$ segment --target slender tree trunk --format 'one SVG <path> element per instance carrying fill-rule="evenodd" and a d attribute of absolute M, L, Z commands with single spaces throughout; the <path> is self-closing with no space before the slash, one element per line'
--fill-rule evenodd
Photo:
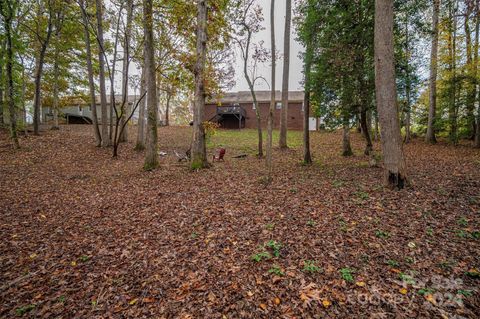
<path fill-rule="evenodd" d="M 347 116 L 344 116 L 343 123 L 343 150 L 342 155 L 345 156 L 352 156 L 353 152 L 351 148 L 350 137 L 350 129 L 349 120 Z"/>
<path fill-rule="evenodd" d="M 266 158 L 267 178 L 269 182 L 272 180 L 272 173 L 273 169 L 272 158 L 273 148 L 272 150 L 273 142 L 273 116 L 275 105 L 276 100 L 275 96 L 276 62 L 276 56 L 275 33 L 275 0 L 271 0 L 270 12 L 271 44 L 271 96 L 268 114 L 267 123 L 267 133 L 268 131 L 267 139 Z"/>
<path fill-rule="evenodd" d="M 432 43 L 431 48 L 430 71 L 430 84 L 429 107 L 429 111 L 427 131 L 425 138 L 426 143 L 436 143 L 435 131 L 436 113 L 437 91 L 437 77 L 438 55 L 438 46 L 439 30 L 438 26 L 439 22 L 440 0 L 433 0 L 433 7 L 432 30 Z"/>
<path fill-rule="evenodd" d="M 172 95 L 173 94 L 169 91 L 167 91 L 166 103 L 165 116 L 165 126 L 169 126 L 169 116 L 170 106 Z"/>
<path fill-rule="evenodd" d="M 311 164 L 312 160 L 310 148 L 310 130 L 309 126 L 310 108 L 310 104 L 311 86 L 310 82 L 311 76 L 311 71 L 312 55 L 313 55 L 310 36 L 309 35 L 306 47 L 305 63 L 305 85 L 304 100 L 304 104 L 303 143 L 303 160 L 304 164 Z"/>
<path fill-rule="evenodd" d="M 203 124 L 205 101 L 205 69 L 206 61 L 207 39 L 207 0 L 197 0 L 197 7 L 196 54 L 195 75 L 194 120 L 193 135 L 191 167 L 193 169 L 205 168 L 209 167 L 206 155 L 206 149 L 205 130 Z"/>
<path fill-rule="evenodd" d="M 130 42 L 132 29 L 133 9 L 133 0 L 127 0 L 126 4 L 127 8 L 127 16 L 125 32 L 124 45 L 123 68 L 123 82 L 122 86 L 123 90 L 122 94 L 123 96 L 123 100 L 126 101 L 121 112 L 121 126 L 124 128 L 120 137 L 120 142 L 128 142 L 128 125 L 124 125 L 125 123 L 126 117 L 128 117 L 127 113 L 129 112 L 128 93 L 128 82 L 130 59 Z"/>
<path fill-rule="evenodd" d="M 282 104 L 280 124 L 280 130 L 279 145 L 282 150 L 288 147 L 287 142 L 288 113 L 288 107 L 289 79 L 290 57 L 290 44 L 291 22 L 291 14 L 292 0 L 286 0 L 286 13 L 285 20 L 284 43 L 284 59 L 283 68 L 282 91 Z"/>
<path fill-rule="evenodd" d="M 59 121 L 58 117 L 59 109 L 58 111 L 59 105 L 59 91 L 58 86 L 59 70 L 58 59 L 59 55 L 58 48 L 55 49 L 54 58 L 53 75 L 54 79 L 53 88 L 53 124 L 51 128 L 53 130 L 58 130 L 59 128 Z M 57 32 L 55 36 L 58 36 Z"/>
<path fill-rule="evenodd" d="M 115 81 L 116 69 L 118 50 L 118 44 L 120 33 L 120 22 L 122 14 L 123 8 L 123 3 L 120 3 L 120 7 L 118 10 L 118 14 L 116 24 L 115 41 L 114 39 L 113 53 L 112 64 L 109 75 L 110 81 L 110 97 L 109 120 L 109 134 L 110 144 L 112 141 L 114 146 L 117 147 L 116 142 L 117 144 L 116 136 L 114 140 L 114 122 L 117 123 L 117 121 L 121 115 L 121 111 L 117 109 L 117 106 L 115 92 Z M 115 125 L 115 134 L 118 133 L 117 129 L 119 125 Z M 115 115 L 115 121 L 113 120 Z M 120 106 L 123 108 L 123 105 Z"/>
<path fill-rule="evenodd" d="M 144 42 L 145 66 L 145 71 L 147 90 L 147 123 L 146 146 L 146 155 L 144 165 L 144 170 L 151 170 L 158 167 L 158 137 L 157 128 L 158 122 L 156 82 L 155 69 L 156 69 L 154 53 L 153 32 L 153 19 L 152 0 L 143 0 L 144 14 L 144 30 L 145 38 Z"/>
<path fill-rule="evenodd" d="M 135 149 L 138 150 L 143 150 L 145 147 L 145 116 L 146 100 L 145 98 L 140 102 L 139 109 L 139 114 L 137 126 L 138 131 L 137 136 L 137 140 Z M 146 90 L 146 68 L 143 64 L 141 76 L 140 93 L 140 97 L 141 95 L 142 97 Z M 147 97 L 148 99 L 148 95 L 147 93 Z"/>
<path fill-rule="evenodd" d="M 84 32 L 86 52 L 86 58 L 88 78 L 89 83 L 90 103 L 92 111 L 92 119 L 95 141 L 95 146 L 100 147 L 102 143 L 102 139 L 98 122 L 97 107 L 96 102 L 94 77 L 92 61 L 91 43 L 90 38 L 89 22 L 84 1 L 85 0 L 80 0 L 79 4 L 81 8 L 82 14 L 82 18 L 84 26 Z"/>
<path fill-rule="evenodd" d="M 375 34 L 374 38 L 375 56 L 375 70 L 376 98 L 381 130 L 381 137 L 384 160 L 385 178 L 386 183 L 391 187 L 400 189 L 405 187 L 407 183 L 406 165 L 403 152 L 398 113 L 395 74 L 393 31 L 393 0 L 375 0 Z"/>
<path fill-rule="evenodd" d="M 410 45 L 409 40 L 410 42 L 409 32 L 408 25 L 409 27 L 408 20 L 408 14 L 405 22 L 406 46 L 405 50 L 406 52 L 406 57 L 407 61 L 406 70 L 406 85 L 405 89 L 406 97 L 406 104 L 404 112 L 405 112 L 405 140 L 404 140 L 406 144 L 410 142 L 411 136 L 411 89 L 410 66 Z"/>
<path fill-rule="evenodd" d="M 5 3 L 4 1 L 0 1 L 0 12 L 4 19 L 4 25 L 5 35 L 7 43 L 6 52 L 6 65 L 7 87 L 7 97 L 9 109 L 10 131 L 14 149 L 20 148 L 17 133 L 17 123 L 15 103 L 14 96 L 13 61 L 14 58 L 13 53 L 12 24 L 12 20 L 14 15 L 14 11 L 10 2 Z"/>
<path fill-rule="evenodd" d="M 0 48 L 0 128 L 4 126 L 5 123 L 4 118 L 4 106 L 5 102 L 4 95 L 4 89 L 5 85 L 3 68 L 4 64 L 5 48 L 5 44 L 4 46 L 5 41 L 2 41 Z"/>
<path fill-rule="evenodd" d="M 361 107 L 360 116 L 360 122 L 364 138 L 365 138 L 366 145 L 364 153 L 366 155 L 371 155 L 373 148 L 372 140 L 371 139 L 367 121 L 367 114 L 366 107 L 362 105 Z"/>
<path fill-rule="evenodd" d="M 450 126 L 449 137 L 450 142 L 457 146 L 458 142 L 457 111 L 458 113 L 457 97 L 456 54 L 456 30 L 457 26 L 456 17 L 456 4 L 451 2 L 449 7 L 449 15 L 450 25 L 447 43 L 448 43 L 448 49 L 450 57 L 450 60 L 448 68 L 452 75 L 450 94 L 449 115 L 449 122 Z"/>
<path fill-rule="evenodd" d="M 52 24 L 52 12 L 49 12 L 49 16 L 46 36 L 44 40 L 40 40 L 41 46 L 39 54 L 37 58 L 37 63 L 35 72 L 34 83 L 35 88 L 34 99 L 34 106 L 33 104 L 34 112 L 34 117 L 33 121 L 34 127 L 34 135 L 39 135 L 40 116 L 41 108 L 41 84 L 43 72 L 44 62 L 47 48 L 49 44 L 51 38 L 53 22 Z"/>
<path fill-rule="evenodd" d="M 475 119 L 475 114 L 476 84 L 475 58 L 473 55 L 473 53 L 470 24 L 470 16 L 472 11 L 468 5 L 467 7 L 467 11 L 464 18 L 464 25 L 465 37 L 467 77 L 466 85 L 467 93 L 466 100 L 467 122 L 468 138 L 474 141 L 476 128 Z"/>
<path fill-rule="evenodd" d="M 102 130 L 101 139 L 102 147 L 108 147 L 110 144 L 109 132 L 108 127 L 108 118 L 107 111 L 108 113 L 106 92 L 105 83 L 105 62 L 104 51 L 103 22 L 103 9 L 102 0 L 96 0 L 97 31 L 97 39 L 99 46 L 99 80 L 100 96 L 101 114 Z"/>
<path fill-rule="evenodd" d="M 479 46 L 480 26 L 480 0 L 475 0 L 475 32 L 474 53 L 473 70 L 474 82 L 473 80 L 475 91 L 475 99 L 477 96 L 480 92 L 477 88 L 478 82 L 477 76 L 478 76 Z M 480 130 L 479 132 L 480 124 L 480 103 L 478 103 L 478 107 L 476 123 L 474 123 L 474 140 L 475 146 L 480 148 Z"/>

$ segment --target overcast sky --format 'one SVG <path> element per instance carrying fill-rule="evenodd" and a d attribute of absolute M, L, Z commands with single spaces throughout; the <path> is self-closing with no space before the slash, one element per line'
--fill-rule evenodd
<path fill-rule="evenodd" d="M 276 89 L 280 91 L 282 83 L 284 30 L 286 5 L 284 1 L 276 1 L 275 10 L 275 24 L 276 48 L 282 59 L 277 60 L 276 77 Z M 296 32 L 292 22 L 291 44 L 290 71 L 289 90 L 303 90 L 301 83 L 303 78 L 302 69 L 303 65 L 298 53 L 303 52 L 303 47 L 295 40 L 296 36 Z M 266 29 L 259 33 L 254 37 L 252 42 L 258 43 L 263 40 L 266 48 L 271 48 L 270 37 L 270 0 L 257 0 L 263 9 L 264 20 L 263 24 Z M 236 68 L 236 84 L 232 91 L 248 90 L 248 86 L 243 74 L 242 68 L 243 62 L 239 54 L 237 54 Z M 258 69 L 258 74 L 264 77 L 270 82 L 271 73 L 270 68 L 270 62 L 268 62 Z M 269 90 L 269 86 L 263 81 L 257 81 L 256 90 Z"/>

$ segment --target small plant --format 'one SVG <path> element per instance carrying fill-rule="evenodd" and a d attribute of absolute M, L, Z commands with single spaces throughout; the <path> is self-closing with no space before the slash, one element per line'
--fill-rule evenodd
<path fill-rule="evenodd" d="M 404 282 L 408 284 L 413 285 L 417 282 L 415 280 L 412 276 L 402 273 L 400 273 L 399 276 L 400 279 Z"/>
<path fill-rule="evenodd" d="M 304 260 L 304 266 L 303 271 L 306 272 L 312 273 L 316 273 L 321 271 L 321 268 L 318 266 L 316 266 L 314 261 L 310 260 L 306 260 L 305 262 Z"/>
<path fill-rule="evenodd" d="M 461 230 L 457 230 L 456 234 L 457 234 L 458 237 L 462 238 L 466 238 L 470 237 L 470 235 L 467 231 Z"/>
<path fill-rule="evenodd" d="M 433 236 L 433 229 L 431 228 L 427 228 L 426 232 L 428 236 Z"/>
<path fill-rule="evenodd" d="M 89 257 L 85 255 L 82 255 L 80 258 L 81 261 L 84 262 L 88 261 L 89 259 Z"/>
<path fill-rule="evenodd" d="M 411 257 L 405 257 L 405 261 L 409 264 L 413 264 L 415 261 L 415 259 Z"/>
<path fill-rule="evenodd" d="M 458 290 L 457 293 L 459 295 L 461 295 L 465 297 L 469 297 L 473 295 L 472 291 L 470 290 Z"/>
<path fill-rule="evenodd" d="M 275 225 L 274 223 L 270 223 L 266 224 L 265 228 L 270 231 L 272 231 L 274 229 Z"/>
<path fill-rule="evenodd" d="M 264 251 L 253 255 L 251 258 L 254 262 L 260 262 L 265 259 L 270 259 L 272 258 L 269 252 Z"/>
<path fill-rule="evenodd" d="M 340 229 L 341 231 L 346 233 L 348 231 L 348 227 L 346 222 L 344 221 L 346 220 L 340 219 L 339 221 Z"/>
<path fill-rule="evenodd" d="M 219 128 L 220 128 L 220 124 L 213 122 L 207 121 L 205 121 L 202 123 L 205 131 L 205 139 L 207 144 L 210 143 L 212 137 L 216 135 Z"/>
<path fill-rule="evenodd" d="M 194 239 L 198 238 L 198 234 L 195 232 L 194 231 L 191 235 L 191 238 Z"/>
<path fill-rule="evenodd" d="M 273 250 L 273 254 L 275 257 L 279 257 L 280 255 L 280 250 L 282 246 L 281 243 L 271 240 L 265 244 L 265 247 L 267 247 Z"/>
<path fill-rule="evenodd" d="M 435 291 L 434 289 L 430 288 L 423 288 L 418 290 L 418 294 L 422 295 L 423 296 L 430 295 L 434 293 Z"/>
<path fill-rule="evenodd" d="M 269 273 L 279 276 L 283 276 L 284 274 L 284 273 L 281 268 L 277 265 L 273 265 L 268 271 L 268 273 Z"/>
<path fill-rule="evenodd" d="M 344 186 L 344 182 L 340 180 L 334 180 L 332 183 L 332 184 L 334 188 L 338 188 Z"/>
<path fill-rule="evenodd" d="M 469 226 L 468 225 L 468 220 L 464 217 L 462 217 L 457 221 L 458 225 L 459 225 L 463 227 Z"/>
<path fill-rule="evenodd" d="M 377 238 L 381 238 L 385 239 L 390 237 L 390 233 L 385 231 L 379 230 L 378 229 L 375 233 L 375 234 Z"/>
<path fill-rule="evenodd" d="M 27 313 L 34 309 L 35 308 L 35 304 L 28 304 L 30 305 L 23 306 L 19 308 L 18 307 L 15 311 L 18 316 L 22 316 Z"/>
<path fill-rule="evenodd" d="M 66 299 L 66 297 L 62 295 L 62 297 L 61 295 L 58 299 L 58 303 L 64 303 Z"/>
<path fill-rule="evenodd" d="M 315 221 L 311 220 L 308 220 L 306 224 L 308 225 L 306 226 L 314 227 L 316 225 Z"/>
<path fill-rule="evenodd" d="M 356 271 L 350 268 L 343 268 L 338 272 L 340 272 L 342 279 L 348 282 L 353 282 L 354 280 L 354 278 L 353 273 Z"/>
<path fill-rule="evenodd" d="M 354 193 L 357 197 L 358 198 L 363 201 L 367 200 L 368 198 L 369 200 L 369 194 L 366 192 L 362 191 L 358 191 Z"/>
<path fill-rule="evenodd" d="M 290 191 L 290 193 L 295 194 L 299 191 L 298 190 L 297 188 L 292 188 L 288 191 Z"/>
<path fill-rule="evenodd" d="M 480 231 L 473 231 L 471 234 L 472 238 L 476 239 L 480 239 Z"/>
<path fill-rule="evenodd" d="M 472 278 L 476 278 L 476 279 L 480 278 L 480 272 L 476 269 L 474 268 L 470 270 L 465 273 L 468 276 Z"/>
<path fill-rule="evenodd" d="M 399 265 L 399 263 L 395 260 L 388 260 L 387 263 L 390 267 L 398 267 Z"/>

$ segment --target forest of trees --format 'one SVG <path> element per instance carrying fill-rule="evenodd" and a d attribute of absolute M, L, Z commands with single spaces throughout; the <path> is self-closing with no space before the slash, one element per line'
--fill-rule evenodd
<path fill-rule="evenodd" d="M 191 168 L 209 167 L 206 155 L 205 131 L 202 121 L 206 98 L 217 96 L 231 88 L 234 77 L 233 62 L 235 49 L 242 54 L 235 58 L 243 60 L 243 72 L 255 103 L 255 87 L 257 80 L 269 81 L 256 70 L 259 64 L 272 65 L 272 79 L 275 79 L 276 52 L 274 23 L 275 1 L 271 1 L 271 46 L 255 41 L 255 34 L 263 29 L 264 14 L 257 0 L 175 1 L 163 0 L 0 0 L 1 31 L 0 42 L 0 125 L 9 127 L 14 148 L 19 148 L 18 133 L 26 131 L 31 114 L 34 135 L 39 135 L 42 105 L 54 109 L 52 129 L 58 129 L 60 109 L 71 99 L 79 97 L 90 103 L 96 115 L 95 96 L 100 95 L 101 119 L 94 116 L 92 133 L 97 146 L 113 147 L 113 157 L 118 156 L 119 145 L 128 139 L 128 121 L 138 108 L 139 115 L 136 149 L 146 149 L 144 168 L 149 170 L 157 166 L 158 117 L 159 107 L 164 111 L 167 126 L 173 100 L 193 106 L 193 132 L 191 154 Z M 442 138 L 455 145 L 465 141 L 480 149 L 480 98 L 478 66 L 480 0 L 385 0 L 333 1 L 305 0 L 294 2 L 287 0 L 283 52 L 282 107 L 278 147 L 286 148 L 290 56 L 301 54 L 303 59 L 305 98 L 304 163 L 311 163 L 308 126 L 308 116 L 320 117 L 326 129 L 344 128 L 343 155 L 351 156 L 350 131 L 356 127 L 365 138 L 365 154 L 375 158 L 372 141 L 381 138 L 387 182 L 401 189 L 408 179 L 401 145 L 420 135 L 431 144 Z M 269 112 L 267 148 L 267 169 L 271 171 L 272 126 Z M 127 107 L 128 89 L 139 87 L 139 98 L 131 110 Z M 304 45 L 304 52 L 290 52 L 291 36 L 296 38 Z M 263 156 L 263 143 L 258 110 L 258 154 Z M 275 81 L 270 80 L 272 92 L 271 112 L 274 106 Z M 139 74 L 131 74 L 135 67 Z"/>

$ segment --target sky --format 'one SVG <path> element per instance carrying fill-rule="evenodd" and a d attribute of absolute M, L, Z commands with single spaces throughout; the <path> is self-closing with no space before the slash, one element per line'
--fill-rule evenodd
<path fill-rule="evenodd" d="M 276 47 L 277 51 L 280 55 L 281 59 L 277 60 L 275 89 L 280 90 L 282 85 L 283 67 L 283 55 L 284 33 L 285 15 L 286 7 L 285 0 L 277 0 L 275 8 L 275 27 Z M 292 22 L 291 34 L 289 91 L 303 90 L 303 86 L 301 83 L 303 79 L 302 69 L 304 64 L 298 54 L 304 50 L 302 45 L 295 40 L 296 36 L 296 31 Z M 262 6 L 264 18 L 263 25 L 266 28 L 253 37 L 252 43 L 257 43 L 264 40 L 264 47 L 271 49 L 270 36 L 270 0 L 258 0 L 258 4 Z M 243 91 L 248 90 L 248 86 L 243 74 L 243 61 L 238 53 L 236 60 L 235 75 L 236 85 L 229 91 Z M 258 74 L 264 77 L 270 82 L 271 72 L 269 61 L 258 69 Z M 263 81 L 257 81 L 256 90 L 269 90 L 269 86 Z M 296 2 L 293 1 L 292 6 Z"/>

